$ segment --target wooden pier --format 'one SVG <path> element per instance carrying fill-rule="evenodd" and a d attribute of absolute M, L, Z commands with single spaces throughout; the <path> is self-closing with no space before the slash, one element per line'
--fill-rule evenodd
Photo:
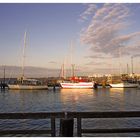
<path fill-rule="evenodd" d="M 49 134 L 53 137 L 57 136 L 56 133 L 56 119 L 60 119 L 65 118 L 65 121 L 59 121 L 65 123 L 64 125 L 60 124 L 61 126 L 61 130 L 65 130 L 66 131 L 60 132 L 62 137 L 65 136 L 65 137 L 70 136 L 72 137 L 73 135 L 73 131 L 75 131 L 73 127 L 69 122 L 70 120 L 75 119 L 76 119 L 76 131 L 77 135 L 76 136 L 80 137 L 85 133 L 93 134 L 94 133 L 140 133 L 140 128 L 136 127 L 137 128 L 117 128 L 109 129 L 111 128 L 103 129 L 83 129 L 82 126 L 82 120 L 88 118 L 96 119 L 97 118 L 101 118 L 99 119 L 106 118 L 140 118 L 140 111 L 121 111 L 117 112 L 54 112 L 46 113 L 42 112 L 38 113 L 0 113 L 0 119 L 5 119 L 3 120 L 10 119 L 36 119 L 49 119 L 51 124 L 51 125 L 50 129 L 46 130 L 14 130 L 2 130 L 0 127 L 0 136 L 2 136 L 8 134 Z M 68 134 L 68 128 L 71 132 L 71 135 Z M 62 127 L 67 127 L 67 131 Z M 71 125 L 70 127 L 69 124 Z M 72 120 L 71 122 L 73 122 Z M 68 121 L 67 120 L 68 118 Z"/>

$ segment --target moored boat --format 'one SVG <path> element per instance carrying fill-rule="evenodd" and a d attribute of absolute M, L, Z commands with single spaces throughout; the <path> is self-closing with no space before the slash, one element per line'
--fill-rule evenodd
<path fill-rule="evenodd" d="M 24 73 L 24 69 L 25 55 L 26 41 L 26 33 L 25 31 L 24 38 L 24 45 L 23 50 L 23 54 L 22 58 L 23 56 L 22 69 L 22 76 L 16 80 L 13 84 L 8 84 L 8 88 L 10 89 L 19 90 L 37 90 L 44 89 L 48 89 L 48 88 L 47 84 L 43 85 L 41 81 L 34 79 L 25 78 Z"/>
<path fill-rule="evenodd" d="M 64 88 L 68 88 L 66 89 L 73 88 L 86 89 L 93 88 L 94 87 L 94 83 L 92 82 L 77 82 L 79 83 L 73 82 L 75 83 L 69 82 L 64 82 L 59 84 L 62 86 L 60 87 Z"/>
<path fill-rule="evenodd" d="M 48 86 L 44 84 L 44 86 L 39 80 L 33 79 L 26 79 L 24 78 L 23 80 L 17 79 L 19 80 L 15 81 L 16 82 L 12 84 L 8 84 L 8 88 L 10 89 L 17 90 L 43 90 L 48 89 Z"/>
<path fill-rule="evenodd" d="M 125 82 L 120 82 L 122 83 L 108 84 L 113 88 L 134 88 L 138 87 L 138 84 Z"/>
<path fill-rule="evenodd" d="M 74 72 L 75 68 L 74 70 L 75 66 L 76 65 L 72 63 L 72 55 L 71 58 L 71 67 L 72 65 L 71 78 L 67 81 L 65 81 L 65 80 L 61 82 L 60 83 L 61 88 L 70 89 L 89 89 L 94 88 L 94 82 L 92 82 L 86 79 L 80 77 L 76 77 L 75 74 L 75 70 Z M 65 75 L 64 77 L 65 72 L 64 67 L 64 63 L 62 66 L 61 72 L 63 79 L 65 79 Z M 72 49 L 72 42 L 71 44 L 71 51 Z"/>
<path fill-rule="evenodd" d="M 76 77 L 73 77 L 69 80 L 71 81 L 64 81 L 60 83 L 60 86 L 63 88 L 68 88 L 68 89 L 72 88 L 83 89 L 87 89 L 95 87 L 94 86 L 94 82 L 90 82 L 84 79 Z"/>

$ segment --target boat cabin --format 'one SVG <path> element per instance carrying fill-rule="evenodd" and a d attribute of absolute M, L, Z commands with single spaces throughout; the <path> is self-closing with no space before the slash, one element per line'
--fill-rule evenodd
<path fill-rule="evenodd" d="M 41 81 L 34 79 L 22 78 L 22 77 L 18 79 L 16 79 L 18 80 L 13 83 L 15 84 L 28 85 L 41 85 L 43 83 Z"/>

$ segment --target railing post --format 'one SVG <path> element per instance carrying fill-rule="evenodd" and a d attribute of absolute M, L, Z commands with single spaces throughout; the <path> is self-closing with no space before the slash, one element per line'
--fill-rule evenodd
<path fill-rule="evenodd" d="M 81 137 L 81 118 L 79 117 L 77 117 L 77 133 L 78 137 Z"/>
<path fill-rule="evenodd" d="M 55 117 L 51 117 L 51 136 L 54 137 L 56 136 L 56 132 L 55 121 Z"/>
<path fill-rule="evenodd" d="M 65 112 L 65 118 L 60 119 L 60 136 L 63 137 L 73 137 L 73 131 L 74 123 L 74 119 L 72 118 L 67 118 L 67 112 Z"/>

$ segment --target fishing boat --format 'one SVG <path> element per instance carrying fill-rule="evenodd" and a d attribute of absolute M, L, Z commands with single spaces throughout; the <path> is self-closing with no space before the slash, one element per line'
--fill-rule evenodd
<path fill-rule="evenodd" d="M 24 36 L 24 40 L 23 55 L 22 69 L 22 73 L 20 78 L 17 78 L 16 82 L 15 80 L 14 83 L 10 84 L 12 83 L 8 84 L 8 88 L 10 89 L 19 90 L 41 90 L 48 89 L 48 88 L 47 84 L 43 84 L 41 81 L 34 79 L 25 78 L 24 73 L 24 69 L 25 55 L 26 41 L 26 32 L 25 32 Z"/>

